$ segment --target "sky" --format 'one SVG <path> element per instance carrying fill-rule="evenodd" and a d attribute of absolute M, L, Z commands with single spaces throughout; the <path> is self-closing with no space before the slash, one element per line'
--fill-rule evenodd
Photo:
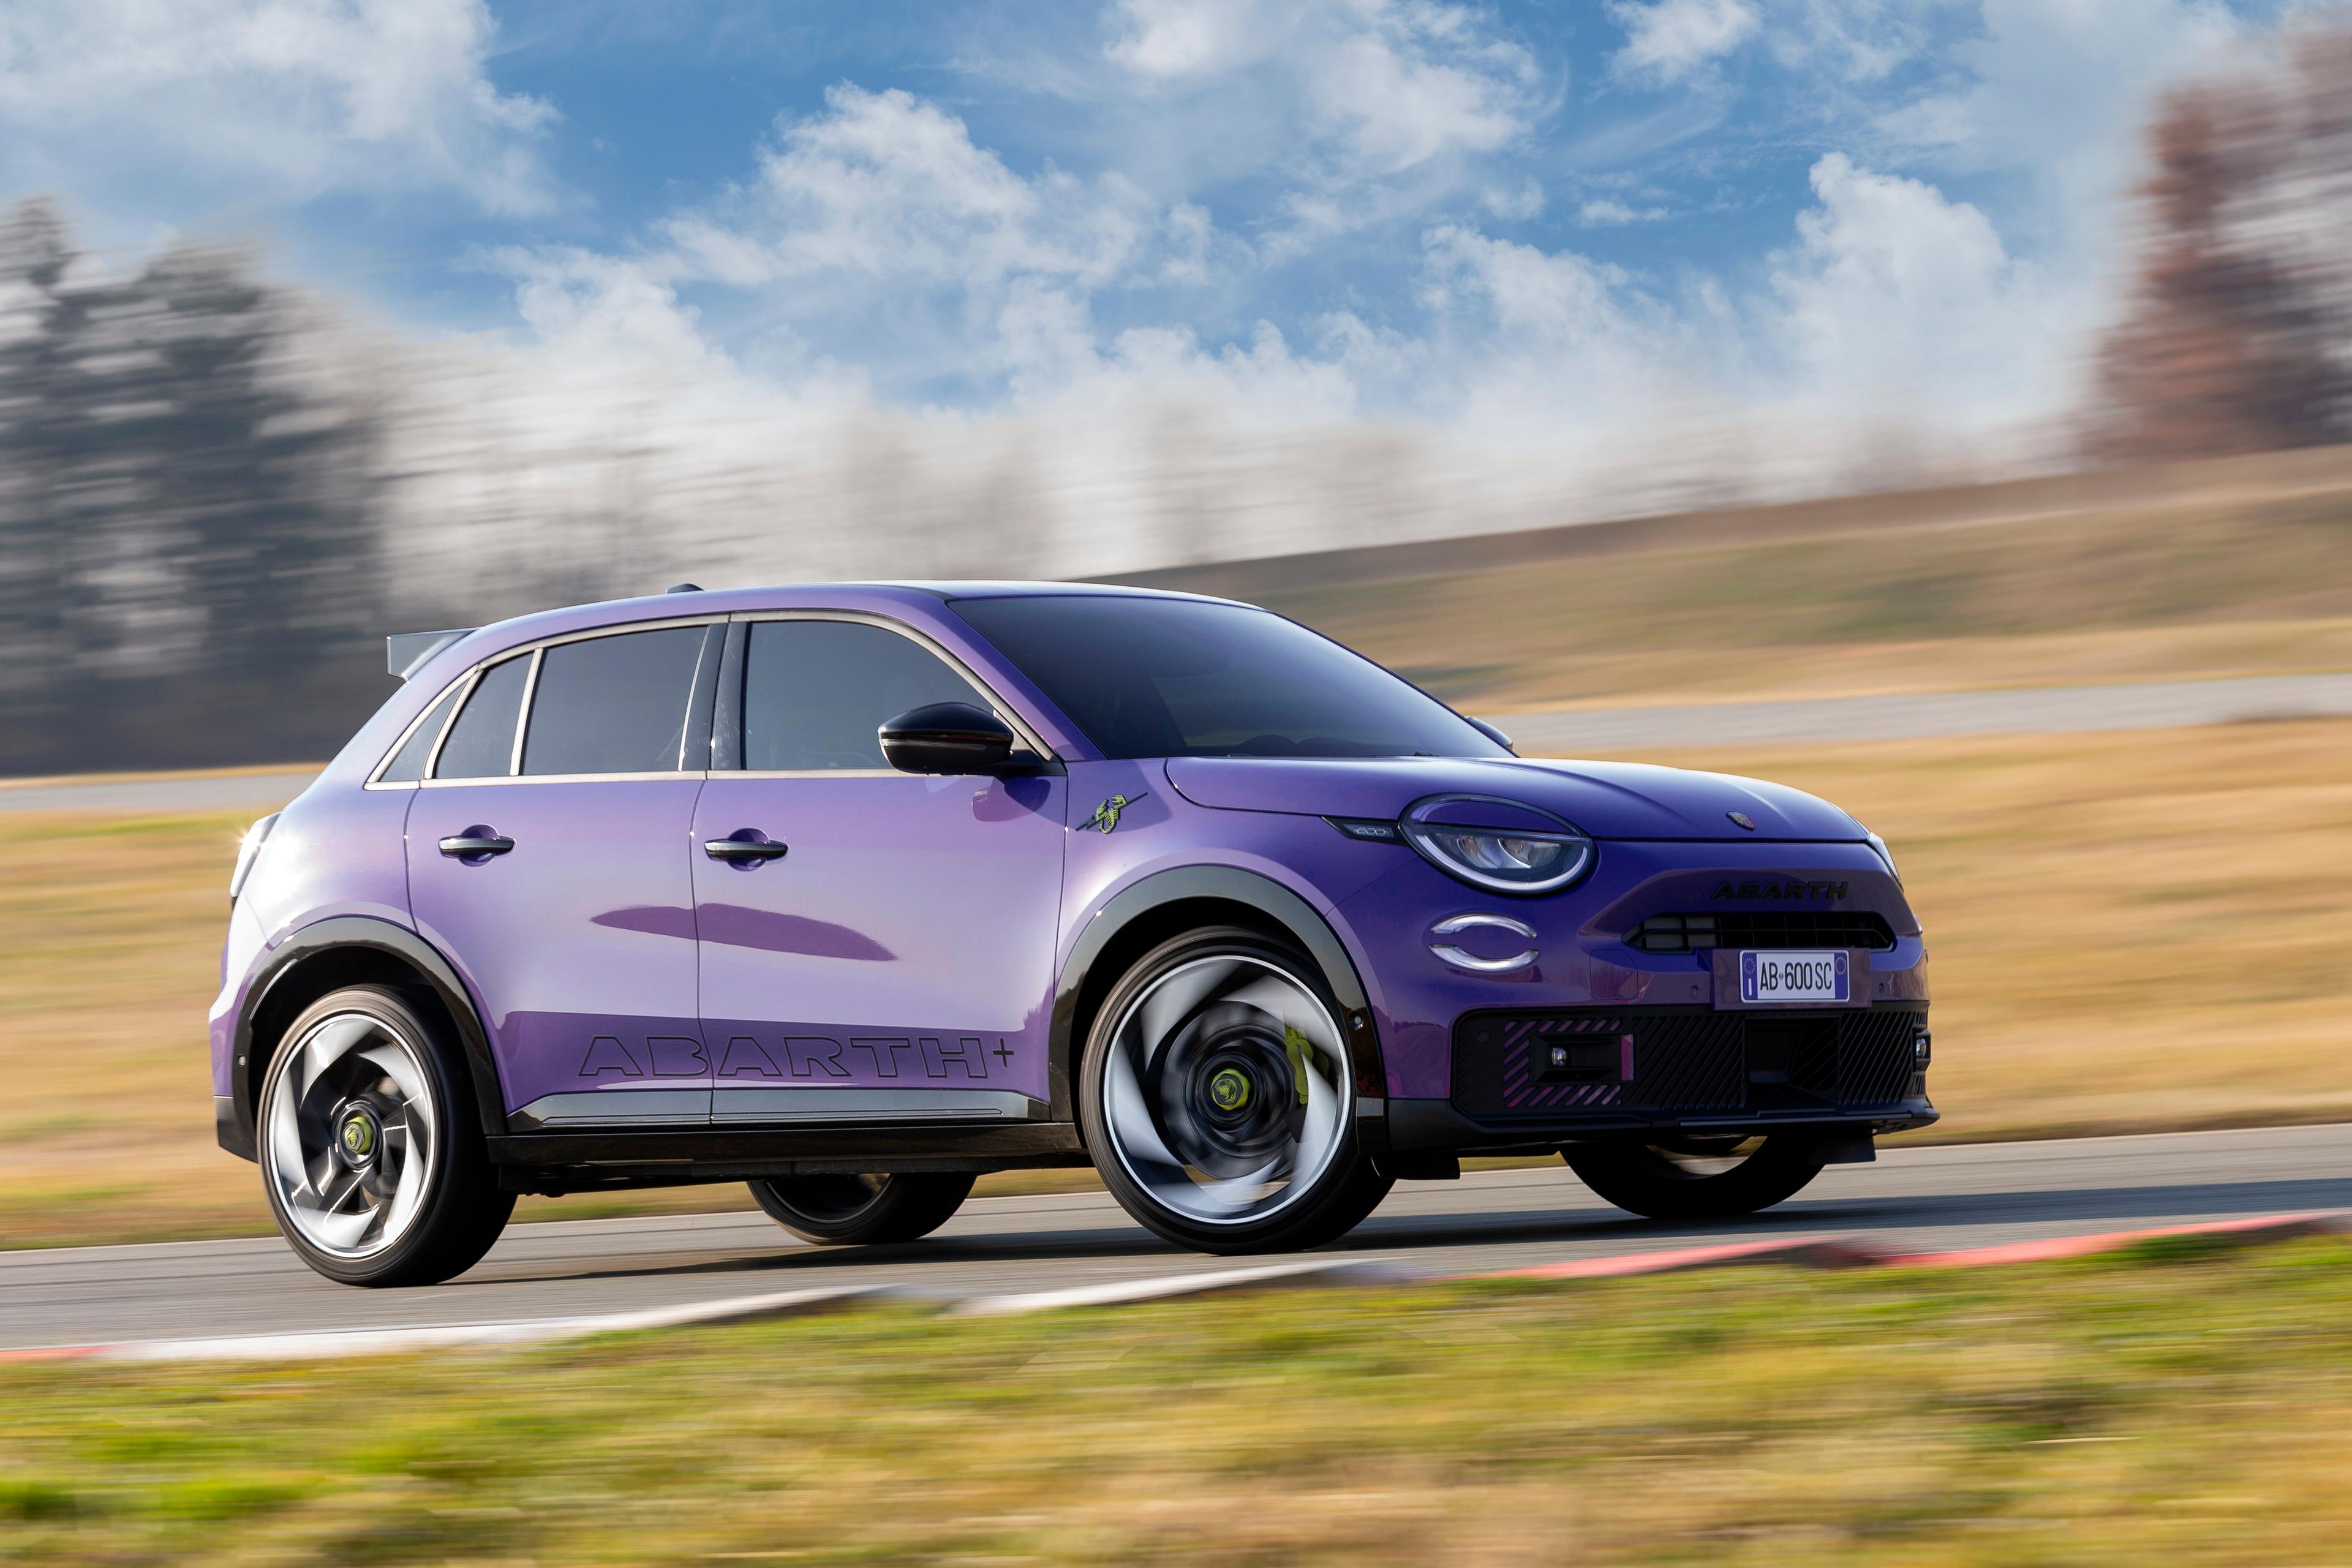
<path fill-rule="evenodd" d="M 453 0 L 8 0 L 0 8 L 0 197 L 52 193 L 116 264 L 184 237 L 257 242 L 273 269 L 493 387 L 510 437 L 539 451 L 625 425 L 667 453 L 662 485 L 748 463 L 806 476 L 828 447 L 864 438 L 931 465 L 941 499 L 1001 481 L 1081 532 L 1090 514 L 1134 521 L 1136 491 L 1181 489 L 1224 519 L 1223 553 L 1331 532 L 1382 472 L 1420 498 L 1374 532 L 1505 525 L 1699 498 L 1849 488 L 1884 468 L 1961 472 L 2057 460 L 2091 342 L 2122 300 L 2140 130 L 2166 85 L 2261 54 L 2315 8 L 2284 0 L 1114 0 L 854 5 Z"/>

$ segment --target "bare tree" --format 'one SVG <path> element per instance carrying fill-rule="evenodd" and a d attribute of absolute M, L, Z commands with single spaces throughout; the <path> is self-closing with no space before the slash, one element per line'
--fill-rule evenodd
<path fill-rule="evenodd" d="M 2134 303 L 2105 346 L 2093 448 L 2105 458 L 2189 458 L 2352 440 L 2352 273 L 2347 273 L 2344 244 L 2352 226 L 2352 33 L 2333 27 L 2302 36 L 2282 68 L 2197 84 L 2168 97 L 2150 132 L 2156 171 L 2140 191 L 2146 221 Z"/>

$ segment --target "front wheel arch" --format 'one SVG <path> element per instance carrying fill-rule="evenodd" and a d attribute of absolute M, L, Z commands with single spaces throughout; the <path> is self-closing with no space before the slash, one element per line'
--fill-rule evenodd
<path fill-rule="evenodd" d="M 1339 1003 L 1347 1028 L 1359 1101 L 1385 1102 L 1386 1077 L 1376 1020 L 1356 964 L 1327 920 L 1298 894 L 1261 874 L 1232 867 L 1187 867 L 1154 873 L 1124 889 L 1100 908 L 1076 942 L 1057 981 L 1049 1026 L 1050 1092 L 1053 1119 L 1077 1124 L 1075 1092 L 1085 1042 L 1104 998 L 1139 958 L 1172 936 L 1204 927 L 1235 925 L 1255 929 L 1303 949 Z"/>
<path fill-rule="evenodd" d="M 232 1039 L 231 1086 L 244 1157 L 253 1158 L 259 1093 L 270 1058 L 282 1043 L 286 1028 L 314 1001 L 347 985 L 379 984 L 394 989 L 452 1032 L 467 1062 L 482 1132 L 490 1137 L 507 1133 L 503 1090 L 487 1037 L 465 984 L 443 955 L 416 933 L 382 920 L 351 915 L 331 919 L 292 932 L 271 954 L 266 969 L 250 986 Z"/>

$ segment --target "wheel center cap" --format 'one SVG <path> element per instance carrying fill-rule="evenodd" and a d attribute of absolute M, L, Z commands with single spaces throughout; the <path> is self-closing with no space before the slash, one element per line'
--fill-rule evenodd
<path fill-rule="evenodd" d="M 1239 1068 L 1229 1067 L 1220 1069 L 1211 1077 L 1208 1087 L 1210 1098 L 1218 1109 L 1228 1111 L 1238 1110 L 1247 1104 L 1251 1097 L 1251 1085 L 1248 1076 Z"/>
<path fill-rule="evenodd" d="M 352 1107 L 341 1119 L 337 1133 L 337 1149 L 347 1164 L 355 1168 L 365 1164 L 376 1154 L 381 1140 L 381 1128 L 374 1115 L 364 1107 Z"/>

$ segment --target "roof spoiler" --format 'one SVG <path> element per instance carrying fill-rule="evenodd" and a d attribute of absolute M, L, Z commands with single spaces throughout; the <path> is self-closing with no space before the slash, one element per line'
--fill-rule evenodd
<path fill-rule="evenodd" d="M 404 681 L 430 658 L 477 628 L 454 629 L 393 635 L 386 637 L 387 672 Z"/>

